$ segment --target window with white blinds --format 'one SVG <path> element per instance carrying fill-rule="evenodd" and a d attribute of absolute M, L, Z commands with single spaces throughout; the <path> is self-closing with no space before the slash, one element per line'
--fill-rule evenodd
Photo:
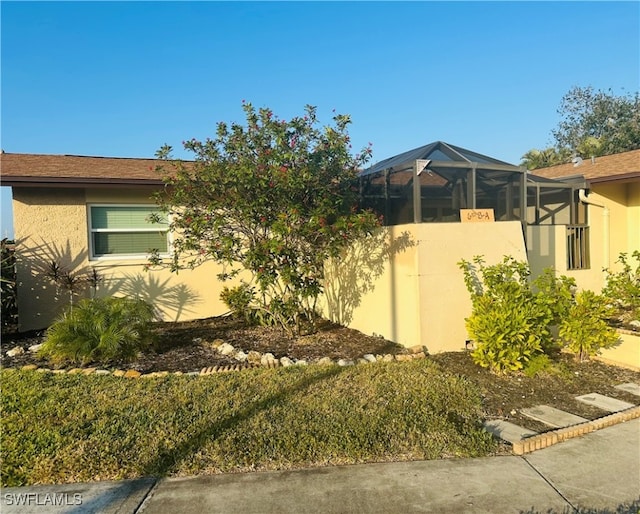
<path fill-rule="evenodd" d="M 157 208 L 151 205 L 89 205 L 89 217 L 91 254 L 93 258 L 110 257 L 131 257 L 144 258 L 153 249 L 164 255 L 168 252 L 168 223 L 166 219 L 158 223 L 152 223 L 148 220 L 150 215 L 158 212 Z"/>

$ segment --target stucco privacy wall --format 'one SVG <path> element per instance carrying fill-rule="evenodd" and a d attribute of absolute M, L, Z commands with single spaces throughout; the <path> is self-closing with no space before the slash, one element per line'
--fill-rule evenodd
<path fill-rule="evenodd" d="M 457 264 L 463 258 L 470 261 L 475 255 L 483 255 L 487 263 L 498 263 L 506 254 L 525 261 L 526 255 L 521 223 L 515 221 L 509 222 L 463 224 L 453 223 L 410 224 L 383 228 L 383 235 L 374 246 L 390 249 L 381 267 L 371 266 L 375 273 L 367 275 L 359 272 L 358 264 L 369 259 L 360 244 L 353 248 L 337 263 L 330 264 L 327 269 L 327 298 L 323 306 L 330 319 L 346 324 L 367 334 L 377 334 L 406 346 L 425 345 L 431 353 L 462 350 L 468 338 L 464 320 L 471 312 L 471 303 L 463 279 L 463 275 Z M 377 263 L 377 255 L 372 260 Z"/>
<path fill-rule="evenodd" d="M 631 252 L 634 250 L 640 250 L 640 181 L 627 185 L 627 206 L 628 240 L 628 251 Z"/>
<path fill-rule="evenodd" d="M 55 261 L 72 270 L 88 270 L 93 266 L 103 275 L 104 281 L 98 289 L 98 296 L 121 295 L 138 296 L 152 302 L 165 320 L 181 320 L 202 318 L 222 314 L 228 310 L 218 297 L 223 285 L 235 285 L 231 282 L 222 284 L 215 278 L 222 268 L 212 263 L 176 274 L 165 269 L 146 272 L 142 270 L 145 260 L 89 260 L 88 243 L 87 203 L 151 203 L 150 191 L 62 189 L 13 188 L 14 227 L 18 244 L 18 268 L 19 322 L 21 331 L 46 328 L 68 303 L 66 294 L 58 294 L 45 275 L 48 262 Z"/>
<path fill-rule="evenodd" d="M 619 344 L 613 348 L 601 350 L 598 358 L 602 361 L 640 371 L 640 335 L 620 332 L 618 334 L 620 339 Z"/>

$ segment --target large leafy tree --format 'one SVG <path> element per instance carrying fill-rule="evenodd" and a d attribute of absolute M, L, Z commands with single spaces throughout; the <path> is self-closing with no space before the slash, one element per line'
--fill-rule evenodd
<path fill-rule="evenodd" d="M 246 124 L 218 122 L 216 138 L 200 141 L 193 139 L 182 144 L 195 155 L 192 161 L 184 162 L 171 159 L 171 147 L 165 146 L 156 154 L 168 164 L 159 168 L 167 187 L 156 197 L 161 209 L 168 216 L 173 234 L 171 268 L 175 271 L 196 266 L 209 259 L 225 265 L 225 272 L 217 278 L 229 279 L 245 269 L 250 278 L 236 296 L 264 322 L 279 324 L 294 331 L 299 329 L 301 320 L 312 320 L 316 302 L 323 289 L 324 263 L 330 257 L 336 257 L 350 243 L 372 232 L 380 222 L 373 212 L 360 209 L 358 204 L 357 173 L 371 155 L 370 145 L 353 157 L 347 128 L 350 123 L 349 115 L 335 115 L 332 124 L 320 127 L 315 107 L 307 106 L 302 116 L 282 121 L 268 108 L 255 109 L 251 104 L 243 102 Z M 163 263 L 158 255 L 152 255 L 150 265 Z"/>
<path fill-rule="evenodd" d="M 617 96 L 611 91 L 595 90 L 591 87 L 576 87 L 569 90 L 562 98 L 558 112 L 561 119 L 556 129 L 552 131 L 555 146 L 542 150 L 531 150 L 522 157 L 522 164 L 531 169 L 568 162 L 572 156 L 578 155 L 585 158 L 613 154 L 640 148 L 640 97 L 638 93 Z"/>

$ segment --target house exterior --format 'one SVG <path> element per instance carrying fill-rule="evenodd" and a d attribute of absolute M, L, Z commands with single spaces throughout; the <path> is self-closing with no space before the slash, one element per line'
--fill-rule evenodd
<path fill-rule="evenodd" d="M 640 249 L 640 149 L 617 154 L 589 159 L 574 159 L 575 162 L 531 171 L 534 176 L 550 179 L 570 180 L 577 175 L 586 178 L 586 187 L 580 203 L 586 206 L 586 215 L 569 223 L 544 226 L 528 226 L 529 238 L 532 243 L 528 251 L 529 260 L 533 271 L 537 272 L 548 266 L 552 266 L 561 273 L 574 277 L 580 287 L 597 291 L 602 288 L 606 276 L 604 268 L 617 269 L 616 260 L 621 252 L 629 254 Z"/>
<path fill-rule="evenodd" d="M 506 254 L 522 261 L 528 257 L 535 273 L 552 264 L 558 271 L 576 276 L 583 288 L 601 284 L 604 259 L 598 246 L 603 230 L 602 208 L 583 203 L 578 196 L 585 190 L 590 200 L 608 205 L 612 222 L 610 257 L 638 247 L 640 204 L 638 152 L 624 159 L 626 167 L 607 165 L 608 157 L 582 163 L 578 172 L 607 169 L 587 182 L 581 177 L 558 180 L 544 177 L 545 169 L 534 175 L 519 167 L 442 142 L 435 142 L 385 160 L 362 172 L 360 185 L 363 201 L 385 213 L 386 225 L 366 247 L 355 245 L 337 262 L 327 262 L 325 292 L 320 306 L 328 318 L 368 334 L 377 334 L 406 346 L 423 345 L 431 352 L 463 350 L 468 336 L 463 321 L 471 313 L 471 304 L 458 263 L 482 254 L 488 263 L 500 261 Z M 12 187 L 18 266 L 18 298 L 20 331 L 46 328 L 68 303 L 68 297 L 51 283 L 47 275 L 51 261 L 82 274 L 95 269 L 104 279 L 94 294 L 138 296 L 152 303 L 165 320 L 189 320 L 224 314 L 228 310 L 219 297 L 224 284 L 216 280 L 223 267 L 211 262 L 176 274 L 164 269 L 144 270 L 149 247 L 169 253 L 171 240 L 165 224 L 149 224 L 146 217 L 157 208 L 151 195 L 164 186 L 156 169 L 158 160 L 60 155 L 2 154 L 0 184 Z M 486 208 L 495 216 L 490 222 L 465 223 L 461 213 Z M 570 175 L 577 175 L 572 164 L 566 168 Z"/>
<path fill-rule="evenodd" d="M 227 309 L 220 299 L 215 277 L 222 269 L 214 263 L 177 275 L 167 270 L 144 271 L 148 248 L 157 248 L 167 253 L 170 240 L 165 226 L 150 225 L 145 218 L 156 209 L 152 194 L 164 185 L 156 171 L 158 160 L 60 155 L 41 155 L 2 153 L 0 157 L 0 184 L 12 187 L 17 266 L 19 329 L 23 331 L 46 328 L 68 303 L 69 296 L 56 288 L 47 276 L 51 262 L 55 262 L 64 268 L 82 274 L 94 269 L 104 278 L 96 293 L 103 296 L 115 294 L 141 297 L 155 305 L 164 320 L 196 319 L 224 313 Z M 90 292 L 87 287 L 81 296 L 87 296 Z"/>

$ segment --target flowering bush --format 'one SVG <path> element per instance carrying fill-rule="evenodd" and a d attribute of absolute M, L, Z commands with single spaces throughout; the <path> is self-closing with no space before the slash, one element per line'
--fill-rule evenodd
<path fill-rule="evenodd" d="M 216 138 L 203 141 L 193 139 L 182 144 L 195 155 L 194 162 L 182 162 L 171 159 L 171 148 L 167 146 L 158 151 L 158 157 L 168 162 L 160 170 L 167 187 L 156 198 L 163 213 L 170 215 L 170 229 L 174 234 L 171 268 L 175 271 L 196 266 L 207 260 L 214 260 L 230 270 L 218 277 L 226 280 L 246 269 L 252 276 L 251 285 L 257 289 L 251 305 L 266 323 L 277 323 L 288 329 L 299 331 L 301 322 L 313 319 L 317 299 L 323 288 L 324 264 L 328 257 L 336 257 L 350 243 L 372 232 L 380 223 L 374 213 L 359 208 L 356 181 L 358 169 L 370 158 L 370 146 L 354 157 L 350 152 L 350 141 L 347 129 L 351 118 L 346 115 L 335 115 L 331 126 L 318 127 L 315 107 L 307 106 L 304 114 L 288 121 L 278 119 L 270 109 L 257 109 L 245 102 L 246 125 L 218 123 Z M 163 264 L 162 259 L 156 254 L 151 256 L 150 265 Z"/>

